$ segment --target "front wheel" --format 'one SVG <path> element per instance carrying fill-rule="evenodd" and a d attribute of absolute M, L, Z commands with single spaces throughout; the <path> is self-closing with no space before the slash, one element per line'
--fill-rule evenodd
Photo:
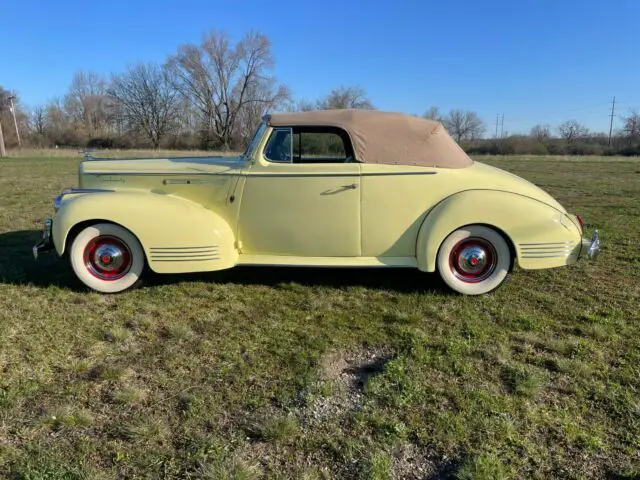
<path fill-rule="evenodd" d="M 512 258 L 510 248 L 503 236 L 490 228 L 478 225 L 471 225 L 457 230 L 450 234 L 443 242 L 440 247 L 437 258 L 438 272 L 445 283 L 456 292 L 469 295 L 478 295 L 490 292 L 500 286 L 507 276 L 511 266 Z"/>
<path fill-rule="evenodd" d="M 72 244 L 70 251 L 70 261 L 75 274 L 85 285 L 94 290 L 103 293 L 117 293 L 132 287 L 138 283 L 145 265 L 145 259 L 144 252 L 137 238 L 127 230 L 115 224 L 103 223 L 87 227 L 78 234 Z"/>

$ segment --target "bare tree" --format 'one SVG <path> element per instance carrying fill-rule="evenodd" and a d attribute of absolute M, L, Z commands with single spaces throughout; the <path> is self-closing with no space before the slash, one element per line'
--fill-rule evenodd
<path fill-rule="evenodd" d="M 38 135 L 43 136 L 45 135 L 45 132 L 47 120 L 46 110 L 44 106 L 35 106 L 31 111 L 29 117 L 29 124 L 32 131 Z"/>
<path fill-rule="evenodd" d="M 178 108 L 178 92 L 174 89 L 165 69 L 155 64 L 141 64 L 128 67 L 126 72 L 120 75 L 113 75 L 109 94 L 119 106 L 123 117 L 130 127 L 141 130 L 155 148 L 157 149 L 163 139 L 175 125 Z"/>
<path fill-rule="evenodd" d="M 106 79 L 100 75 L 93 72 L 84 72 L 80 71 L 75 74 L 64 100 L 65 109 L 71 120 L 77 128 L 81 128 L 85 131 L 87 136 L 92 137 L 105 133 L 112 116 L 112 104 L 107 94 L 108 83 Z"/>
<path fill-rule="evenodd" d="M 316 106 L 317 109 L 325 110 L 330 109 L 373 109 L 375 108 L 367 96 L 365 90 L 359 86 L 355 86 L 347 87 L 341 86 L 332 90 L 323 98 L 317 101 Z"/>
<path fill-rule="evenodd" d="M 430 120 L 438 121 L 442 121 L 442 116 L 438 107 L 436 106 L 432 106 L 423 114 L 423 118 Z"/>
<path fill-rule="evenodd" d="M 316 103 L 315 103 L 311 101 L 302 99 L 295 103 L 293 107 L 294 112 L 295 111 L 302 112 L 316 110 Z"/>
<path fill-rule="evenodd" d="M 45 108 L 46 124 L 46 129 L 54 144 L 65 144 L 69 138 L 68 132 L 72 128 L 70 120 L 59 98 L 55 98 L 49 102 Z"/>
<path fill-rule="evenodd" d="M 448 132 L 459 142 L 462 140 L 472 140 L 480 138 L 486 129 L 484 123 L 476 113 L 472 111 L 465 111 L 457 109 L 456 110 L 452 110 L 441 120 Z"/>
<path fill-rule="evenodd" d="M 226 34 L 214 31 L 205 36 L 200 45 L 187 44 L 180 47 L 177 54 L 169 58 L 168 63 L 174 83 L 184 97 L 188 98 L 200 114 L 205 141 L 213 141 L 226 147 L 231 146 L 238 119 L 260 116 L 289 98 L 290 94 L 286 87 L 277 84 L 273 75 L 274 60 L 271 50 L 271 44 L 267 37 L 255 32 L 248 33 L 237 45 L 232 45 Z M 251 115 L 243 110 L 253 111 Z"/>
<path fill-rule="evenodd" d="M 589 130 L 584 126 L 575 120 L 570 120 L 563 123 L 557 127 L 560 137 L 568 141 L 568 142 L 572 142 L 576 140 L 584 137 L 588 134 Z"/>
<path fill-rule="evenodd" d="M 551 133 L 550 126 L 545 124 L 539 124 L 532 127 L 530 133 L 530 137 L 542 142 L 549 140 L 551 137 Z"/>
<path fill-rule="evenodd" d="M 622 134 L 627 138 L 629 142 L 633 142 L 640 139 L 640 113 L 636 110 L 632 110 L 629 115 L 623 118 L 623 123 Z"/>
<path fill-rule="evenodd" d="M 289 99 L 290 95 L 289 90 L 285 87 L 279 87 L 280 92 L 276 97 L 272 96 L 276 86 L 270 87 L 261 83 L 257 85 L 256 91 L 250 91 L 248 95 L 256 101 L 249 102 L 239 111 L 234 128 L 236 144 L 246 145 L 251 139 L 263 117 L 267 113 L 278 105 L 283 104 Z M 269 81 L 275 83 L 275 78 Z"/>

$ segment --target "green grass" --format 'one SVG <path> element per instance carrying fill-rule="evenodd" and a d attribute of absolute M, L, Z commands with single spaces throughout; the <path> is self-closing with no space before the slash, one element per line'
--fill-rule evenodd
<path fill-rule="evenodd" d="M 44 218 L 51 215 L 51 200 L 62 188 L 75 185 L 78 158 L 17 158 L 0 160 L 0 478 L 46 479 L 115 478 L 372 478 L 638 478 L 640 471 L 640 160 L 619 158 L 491 157 L 482 160 L 516 173 L 544 187 L 567 208 L 582 215 L 589 229 L 599 227 L 604 248 L 599 260 L 559 269 L 529 272 L 516 269 L 504 287 L 487 296 L 470 298 L 447 293 L 435 276 L 407 270 L 338 270 L 242 268 L 216 273 L 148 278 L 141 289 L 109 297 L 84 290 L 65 262 L 48 255 L 34 265 L 30 253 Z M 384 351 L 385 364 L 377 366 L 361 389 L 346 390 L 336 369 L 322 368 L 328 360 L 364 351 Z"/>

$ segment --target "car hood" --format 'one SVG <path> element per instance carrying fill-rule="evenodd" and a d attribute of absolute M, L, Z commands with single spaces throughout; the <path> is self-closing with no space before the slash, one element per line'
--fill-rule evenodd
<path fill-rule="evenodd" d="M 197 173 L 214 174 L 242 168 L 244 161 L 244 157 L 191 157 L 120 159 L 98 159 L 86 160 L 81 163 L 80 172 L 88 174 L 143 174 L 150 175 L 159 174 L 192 174 Z"/>
<path fill-rule="evenodd" d="M 473 176 L 476 184 L 487 188 L 505 191 L 529 197 L 546 204 L 566 214 L 564 207 L 559 203 L 549 194 L 541 188 L 530 182 L 516 175 L 495 167 L 479 162 L 475 161 L 473 166 L 465 170 Z"/>

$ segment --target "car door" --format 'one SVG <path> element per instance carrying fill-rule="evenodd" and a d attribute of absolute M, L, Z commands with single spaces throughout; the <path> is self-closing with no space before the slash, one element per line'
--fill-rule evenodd
<path fill-rule="evenodd" d="M 309 257 L 355 257 L 361 255 L 360 181 L 360 165 L 353 162 L 353 151 L 346 133 L 334 128 L 317 128 L 273 128 L 263 153 L 245 173 L 246 178 L 241 201 L 238 234 L 242 254 L 255 255 L 279 255 Z"/>

